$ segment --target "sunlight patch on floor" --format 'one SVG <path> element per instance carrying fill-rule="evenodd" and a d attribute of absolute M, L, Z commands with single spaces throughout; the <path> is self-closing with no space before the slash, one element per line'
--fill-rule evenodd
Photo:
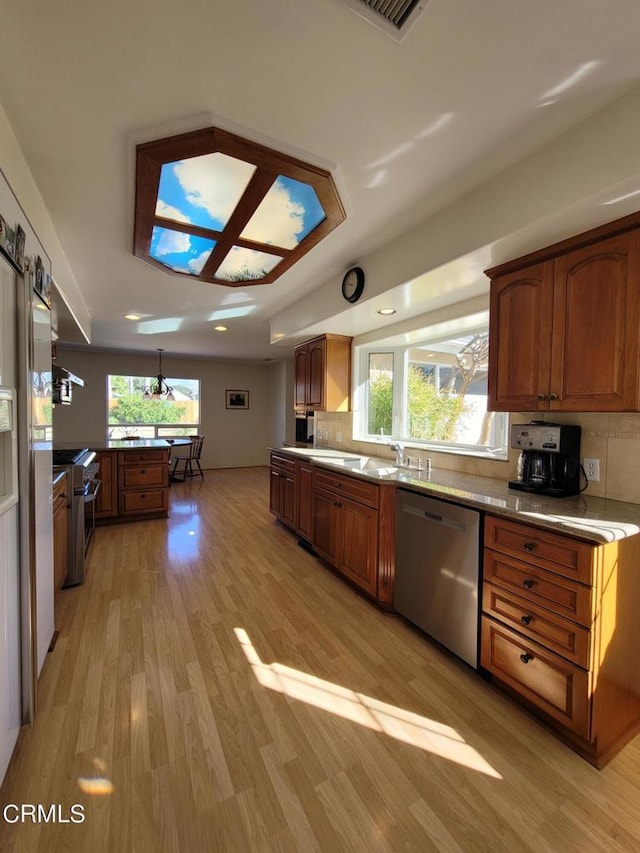
<path fill-rule="evenodd" d="M 263 686 L 332 713 L 376 731 L 382 732 L 396 739 L 497 779 L 503 778 L 475 749 L 465 742 L 455 729 L 422 716 L 278 663 L 266 664 L 261 660 L 246 631 L 241 628 L 233 628 L 238 640 L 258 682 Z"/>

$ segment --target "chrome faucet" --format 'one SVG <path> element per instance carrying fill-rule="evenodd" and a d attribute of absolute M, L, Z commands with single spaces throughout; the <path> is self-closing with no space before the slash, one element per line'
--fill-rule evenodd
<path fill-rule="evenodd" d="M 396 457 L 396 465 L 400 466 L 404 465 L 404 454 L 405 448 L 403 444 L 399 442 L 391 443 L 390 442 L 389 447 L 395 451 Z"/>

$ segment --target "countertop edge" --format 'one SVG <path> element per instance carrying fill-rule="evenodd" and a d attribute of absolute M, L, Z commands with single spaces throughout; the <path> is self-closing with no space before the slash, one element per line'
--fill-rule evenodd
<path fill-rule="evenodd" d="M 430 495 L 446 501 L 540 528 L 567 535 L 598 545 L 625 539 L 640 534 L 640 505 L 582 495 L 566 498 L 547 497 L 509 490 L 507 481 L 435 468 L 430 472 L 406 469 L 380 476 L 373 471 L 353 469 L 332 459 L 350 459 L 361 455 L 329 448 L 269 447 L 271 451 L 307 461 L 314 466 L 388 487 L 401 488 Z M 393 467 L 390 459 L 368 457 L 384 466 Z"/>

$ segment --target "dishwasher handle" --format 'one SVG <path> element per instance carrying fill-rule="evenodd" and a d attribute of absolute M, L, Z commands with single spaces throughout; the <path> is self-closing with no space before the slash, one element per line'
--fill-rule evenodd
<path fill-rule="evenodd" d="M 400 508 L 402 512 L 416 517 L 426 521 L 435 523 L 464 533 L 468 530 L 466 525 L 457 521 L 427 510 L 421 510 L 415 507 L 408 505 L 404 505 Z"/>

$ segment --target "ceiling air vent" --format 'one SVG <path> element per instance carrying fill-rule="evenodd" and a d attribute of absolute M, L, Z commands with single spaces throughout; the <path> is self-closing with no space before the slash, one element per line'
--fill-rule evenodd
<path fill-rule="evenodd" d="M 409 30 L 421 15 L 429 0 L 344 0 L 351 10 L 396 40 L 401 41 L 405 38 Z"/>

